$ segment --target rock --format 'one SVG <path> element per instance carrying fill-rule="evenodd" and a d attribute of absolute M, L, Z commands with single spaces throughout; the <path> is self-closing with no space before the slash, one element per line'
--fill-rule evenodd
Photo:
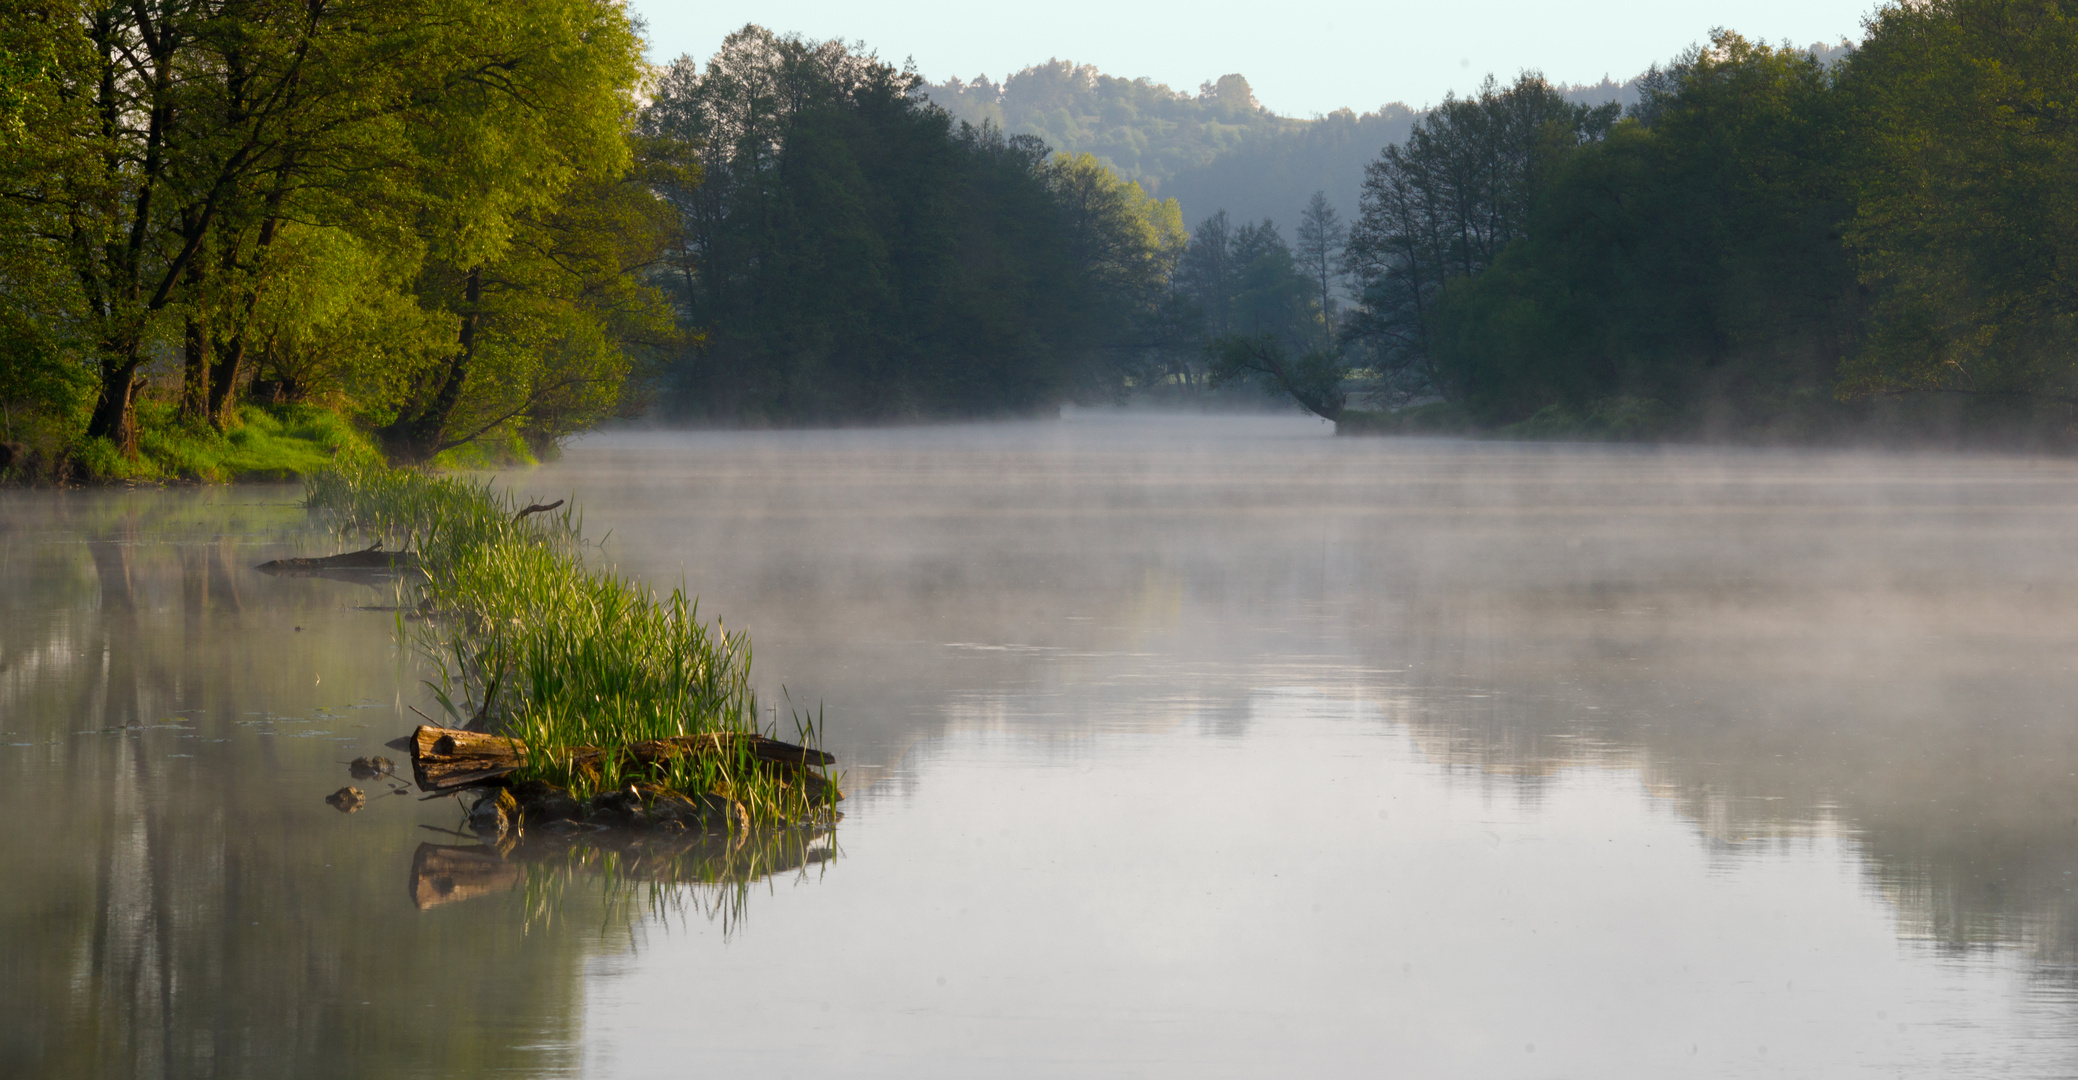
<path fill-rule="evenodd" d="M 326 797 L 325 802 L 343 813 L 352 813 L 363 807 L 367 799 L 360 789 L 349 786 L 345 787 Z"/>
<path fill-rule="evenodd" d="M 675 824 L 682 828 L 691 824 L 697 824 L 701 817 L 700 808 L 697 804 L 681 795 L 667 792 L 651 800 L 649 812 L 653 820 L 660 825 Z"/>
<path fill-rule="evenodd" d="M 610 827 L 620 827 L 634 824 L 634 811 L 640 804 L 639 800 L 633 793 L 625 791 L 613 791 L 594 796 L 583 808 L 582 817 L 585 822 Z"/>
<path fill-rule="evenodd" d="M 800 778 L 807 799 L 812 806 L 827 807 L 845 798 L 837 784 L 816 773 L 804 772 Z"/>
<path fill-rule="evenodd" d="M 751 825 L 748 809 L 740 802 L 713 792 L 703 794 L 698 802 L 700 827 L 707 831 L 727 831 L 737 833 L 747 833 Z"/>
<path fill-rule="evenodd" d="M 350 764 L 350 773 L 356 779 L 368 779 L 380 776 L 394 775 L 395 765 L 388 757 L 357 757 Z"/>
<path fill-rule="evenodd" d="M 511 785 L 510 790 L 519 808 L 522 821 L 528 824 L 546 824 L 576 819 L 584 809 L 566 790 L 539 780 L 530 780 Z"/>

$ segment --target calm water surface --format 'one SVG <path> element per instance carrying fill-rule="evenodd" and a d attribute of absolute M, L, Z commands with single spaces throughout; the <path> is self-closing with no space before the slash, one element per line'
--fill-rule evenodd
<path fill-rule="evenodd" d="M 576 495 L 606 561 L 700 596 L 702 615 L 752 630 L 763 691 L 826 712 L 829 745 L 849 771 L 847 821 L 811 857 L 715 885 L 661 885 L 628 860 L 438 875 L 426 858 L 467 859 L 453 803 L 382 794 L 350 816 L 320 800 L 431 705 L 384 588 L 252 573 L 265 558 L 337 549 L 305 520 L 294 489 L 0 494 L 0 812 L 0 1074 L 11 1076 L 1271 1076 L 2078 1076 L 2078 616 L 2078 464 L 2033 459 L 1340 440 L 1300 417 L 1193 417 L 1087 412 L 1044 423 L 817 433 L 626 433 L 585 439 L 560 464 L 511 477 L 526 497 Z"/>

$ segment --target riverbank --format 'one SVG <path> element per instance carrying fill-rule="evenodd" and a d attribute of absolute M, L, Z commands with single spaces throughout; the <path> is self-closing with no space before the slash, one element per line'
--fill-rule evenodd
<path fill-rule="evenodd" d="M 307 477 L 336 462 L 367 460 L 378 456 L 372 442 L 337 411 L 311 405 L 240 405 L 237 425 L 220 432 L 200 421 L 178 419 L 172 404 L 145 402 L 138 405 L 134 454 L 103 438 L 57 438 L 46 433 L 0 444 L 0 484 L 15 486 L 277 482 Z"/>
<path fill-rule="evenodd" d="M 145 401 L 137 404 L 135 453 L 128 453 L 107 439 L 64 435 L 25 422 L 0 441 L 0 486 L 54 487 L 129 484 L 211 484 L 284 482 L 310 478 L 329 466 L 382 460 L 374 439 L 341 411 L 313 404 L 244 404 L 237 408 L 238 423 L 220 432 L 201 421 L 180 419 L 172 402 Z M 441 452 L 430 464 L 437 469 L 471 469 L 537 465 L 540 460 L 523 438 L 515 437 L 488 443 L 471 443 Z"/>
<path fill-rule="evenodd" d="M 1762 416 L 1742 415 L 1733 410 L 1696 407 L 1681 411 L 1656 399 L 1626 396 L 1600 399 L 1579 410 L 1552 404 L 1523 419 L 1503 423 L 1483 419 L 1459 404 L 1437 401 L 1390 410 L 1345 409 L 1336 420 L 1337 436 L 1446 436 L 1513 441 L 1654 443 L 1698 445 L 2024 452 L 2066 455 L 2078 452 L 2078 407 L 2062 402 L 2024 398 L 1973 399 L 1955 395 L 1924 395 L 1844 402 L 1815 391 L 1787 394 L 1777 410 Z"/>

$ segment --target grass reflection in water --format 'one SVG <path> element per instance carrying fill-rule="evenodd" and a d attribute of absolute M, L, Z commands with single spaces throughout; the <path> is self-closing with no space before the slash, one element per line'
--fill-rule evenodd
<path fill-rule="evenodd" d="M 594 832 L 541 832 L 470 845 L 422 843 L 412 858 L 409 885 L 412 902 L 421 910 L 478 898 L 501 897 L 523 909 L 522 925 L 530 929 L 553 925 L 564 911 L 576 909 L 598 914 L 606 925 L 634 926 L 643 917 L 684 920 L 697 917 L 720 923 L 725 939 L 743 924 L 753 887 L 791 875 L 798 881 L 808 880 L 841 854 L 831 830 L 821 827 L 760 830 L 748 833 L 663 834 L 614 830 Z M 588 903 L 573 906 L 573 890 L 582 890 Z"/>

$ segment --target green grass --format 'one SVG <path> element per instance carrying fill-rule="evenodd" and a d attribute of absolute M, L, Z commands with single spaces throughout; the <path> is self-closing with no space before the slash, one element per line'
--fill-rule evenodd
<path fill-rule="evenodd" d="M 1663 437 L 1672 431 L 1675 417 L 1671 408 L 1655 399 L 1631 397 L 1614 397 L 1595 401 L 1584 414 L 1575 413 L 1559 405 L 1546 406 L 1525 420 L 1497 429 L 1500 437 L 1532 440 L 1642 442 Z"/>
<path fill-rule="evenodd" d="M 528 764 L 520 778 L 545 780 L 581 799 L 638 781 L 691 796 L 711 791 L 741 801 L 759 823 L 797 822 L 816 816 L 806 791 L 782 770 L 751 759 L 747 749 L 681 757 L 665 768 L 622 771 L 611 757 L 603 768 L 573 766 L 569 751 L 583 745 L 612 751 L 642 740 L 717 733 L 771 734 L 758 730 L 759 704 L 750 681 L 751 647 L 747 635 L 701 622 L 695 602 L 681 589 L 664 594 L 631 579 L 584 565 L 580 519 L 572 506 L 518 520 L 514 497 L 480 481 L 391 470 L 369 462 L 324 470 L 308 481 L 308 505 L 331 516 L 336 529 L 417 553 L 426 572 L 422 590 L 434 616 L 416 623 L 417 644 L 439 669 L 432 686 L 450 722 L 458 726 L 481 716 L 527 748 Z M 796 716 L 792 739 L 814 745 L 815 722 Z"/>
<path fill-rule="evenodd" d="M 1457 435 L 1470 433 L 1476 428 L 1472 418 L 1460 407 L 1444 402 L 1433 402 L 1392 411 L 1370 411 L 1346 409 L 1336 423 L 1336 434 L 1347 436 L 1378 435 Z"/>
<path fill-rule="evenodd" d="M 1559 405 L 1549 405 L 1517 423 L 1497 426 L 1480 424 L 1462 407 L 1445 402 L 1434 402 L 1391 411 L 1377 412 L 1346 410 L 1337 423 L 1337 435 L 1462 435 L 1484 438 L 1564 441 L 1615 441 L 1644 442 L 1666 437 L 1676 431 L 1674 411 L 1657 400 L 1632 397 L 1614 397 L 1597 401 L 1584 413 L 1577 413 Z"/>
<path fill-rule="evenodd" d="M 196 481 L 214 483 L 269 480 L 282 481 L 308 477 L 342 461 L 350 464 L 374 459 L 377 453 L 369 441 L 338 413 L 313 405 L 239 406 L 240 424 L 221 434 L 202 422 L 178 420 L 172 404 L 142 401 L 137 405 L 138 453 L 133 460 L 106 439 L 85 439 L 74 445 L 70 454 L 87 479 L 98 481 Z"/>

